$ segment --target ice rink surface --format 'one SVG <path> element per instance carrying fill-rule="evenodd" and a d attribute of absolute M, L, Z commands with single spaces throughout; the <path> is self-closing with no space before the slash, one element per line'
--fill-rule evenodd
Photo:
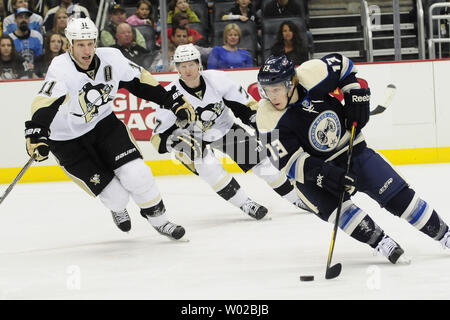
<path fill-rule="evenodd" d="M 274 193 L 263 181 L 251 174 L 233 174 L 251 198 L 268 207 L 271 220 L 255 221 L 217 196 L 206 183 L 195 176 L 172 176 L 156 178 L 171 220 L 186 227 L 188 242 L 174 242 L 160 235 L 140 215 L 137 207 L 131 200 L 128 208 L 132 221 L 132 230 L 123 234 L 114 224 L 110 214 L 97 199 L 91 198 L 72 182 L 18 184 L 0 207 L 0 299 L 144 299 L 161 300 L 184 299 L 194 300 L 237 299 L 241 300 L 360 299 L 450 299 L 450 250 L 443 250 L 439 242 L 433 241 L 399 218 L 394 217 L 365 195 L 357 194 L 353 201 L 371 215 L 378 224 L 401 245 L 412 259 L 411 265 L 392 265 L 382 255 L 373 256 L 373 249 L 352 239 L 339 231 L 332 263 L 341 262 L 343 266 L 342 274 L 334 280 L 323 279 L 333 226 L 312 215 L 300 211 Z M 450 222 L 448 181 L 450 177 L 450 164 L 398 166 L 397 169 L 426 201 L 432 205 L 445 221 Z M 299 282 L 299 275 L 315 275 L 314 282 Z M 2 194 L 8 185 L 0 185 Z"/>

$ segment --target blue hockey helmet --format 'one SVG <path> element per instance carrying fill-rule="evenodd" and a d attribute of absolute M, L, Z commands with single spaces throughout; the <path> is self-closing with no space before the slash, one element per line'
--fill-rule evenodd
<path fill-rule="evenodd" d="M 293 76 L 295 75 L 295 68 L 293 62 L 288 58 L 284 55 L 280 56 L 275 56 L 271 55 L 264 63 L 261 67 L 258 74 L 258 81 L 261 86 L 275 84 L 286 81 L 291 81 Z"/>

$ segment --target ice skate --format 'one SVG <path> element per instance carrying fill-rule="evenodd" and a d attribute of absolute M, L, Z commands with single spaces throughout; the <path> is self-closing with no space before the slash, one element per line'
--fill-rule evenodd
<path fill-rule="evenodd" d="M 117 212 L 111 211 L 114 222 L 121 231 L 126 232 L 130 231 L 131 227 L 131 222 L 130 218 L 126 209 L 122 211 Z"/>
<path fill-rule="evenodd" d="M 241 210 L 253 218 L 257 220 L 262 220 L 260 219 L 264 218 L 268 211 L 265 207 L 261 205 L 250 199 L 247 199 L 244 204 L 240 207 Z"/>
<path fill-rule="evenodd" d="M 167 223 L 158 227 L 154 227 L 159 233 L 168 237 L 172 239 L 177 240 L 181 239 L 184 235 L 185 234 L 185 230 L 182 226 L 178 225 L 175 224 L 168 221 Z"/>
<path fill-rule="evenodd" d="M 404 250 L 392 239 L 388 236 L 385 235 L 381 241 L 379 243 L 375 249 L 375 250 L 379 252 L 388 259 L 391 263 L 396 264 L 397 262 L 402 263 L 409 264 L 412 260 L 404 255 Z"/>
<path fill-rule="evenodd" d="M 297 201 L 293 203 L 295 206 L 309 213 L 313 213 L 313 211 L 300 199 L 297 200 Z"/>
<path fill-rule="evenodd" d="M 439 241 L 445 249 L 446 248 L 450 248 L 450 228 L 445 234 L 441 240 L 439 240 Z"/>

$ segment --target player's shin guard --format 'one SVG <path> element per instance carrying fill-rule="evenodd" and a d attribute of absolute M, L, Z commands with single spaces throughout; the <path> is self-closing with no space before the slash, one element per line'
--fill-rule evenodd
<path fill-rule="evenodd" d="M 305 203 L 301 200 L 294 187 L 284 174 L 277 169 L 270 161 L 269 158 L 265 158 L 258 164 L 252 168 L 252 172 L 262 179 L 278 194 L 296 206 L 307 211 L 311 211 Z"/>
<path fill-rule="evenodd" d="M 449 229 L 447 224 L 443 221 L 437 213 L 427 202 L 422 199 L 410 188 L 406 187 L 399 192 L 395 197 L 388 202 L 385 208 L 393 214 L 404 219 L 420 231 L 424 233 L 433 239 L 440 241 L 442 239 Z"/>
<path fill-rule="evenodd" d="M 102 202 L 111 212 L 113 220 L 117 227 L 124 232 L 128 232 L 131 228 L 131 221 L 126 209 L 127 204 L 129 199 L 128 191 L 124 189 L 119 180 L 115 176 L 111 181 L 102 191 L 99 195 L 99 198 Z"/>
<path fill-rule="evenodd" d="M 341 215 L 339 221 L 339 227 L 353 238 L 370 246 L 387 258 L 388 258 L 390 262 L 395 264 L 400 257 L 404 252 L 402 248 L 391 238 L 385 234 L 383 230 L 373 221 L 371 217 L 349 200 L 343 202 Z M 334 222 L 336 211 L 330 216 L 328 222 Z"/>

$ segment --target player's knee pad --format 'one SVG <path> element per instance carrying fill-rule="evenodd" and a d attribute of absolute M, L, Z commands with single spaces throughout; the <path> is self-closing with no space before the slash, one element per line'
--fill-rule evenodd
<path fill-rule="evenodd" d="M 115 174 L 119 179 L 124 188 L 130 192 L 133 198 L 140 207 L 146 204 L 159 201 L 160 200 L 159 191 L 152 173 L 150 167 L 148 167 L 142 159 L 136 159 L 127 163 L 115 170 Z"/>
<path fill-rule="evenodd" d="M 208 150 L 206 155 L 201 159 L 195 161 L 195 168 L 199 176 L 209 184 L 216 192 L 222 189 L 230 182 L 232 178 L 230 174 L 224 169 L 222 164 L 215 156 L 211 150 Z"/>
<path fill-rule="evenodd" d="M 269 158 L 265 157 L 262 161 L 252 168 L 252 172 L 262 179 L 266 181 L 272 188 L 276 188 L 282 185 L 287 179 L 285 175 L 279 170 L 270 162 Z"/>
<path fill-rule="evenodd" d="M 410 188 L 407 187 L 402 190 L 388 202 L 385 208 L 390 212 L 395 215 L 404 219 L 419 230 L 426 224 L 432 215 L 434 210 L 427 202 L 422 199 Z"/>
<path fill-rule="evenodd" d="M 110 210 L 117 212 L 125 209 L 128 203 L 129 199 L 129 195 L 128 191 L 124 188 L 118 179 L 115 176 L 111 181 L 102 191 L 99 195 L 99 198 L 106 207 Z"/>

